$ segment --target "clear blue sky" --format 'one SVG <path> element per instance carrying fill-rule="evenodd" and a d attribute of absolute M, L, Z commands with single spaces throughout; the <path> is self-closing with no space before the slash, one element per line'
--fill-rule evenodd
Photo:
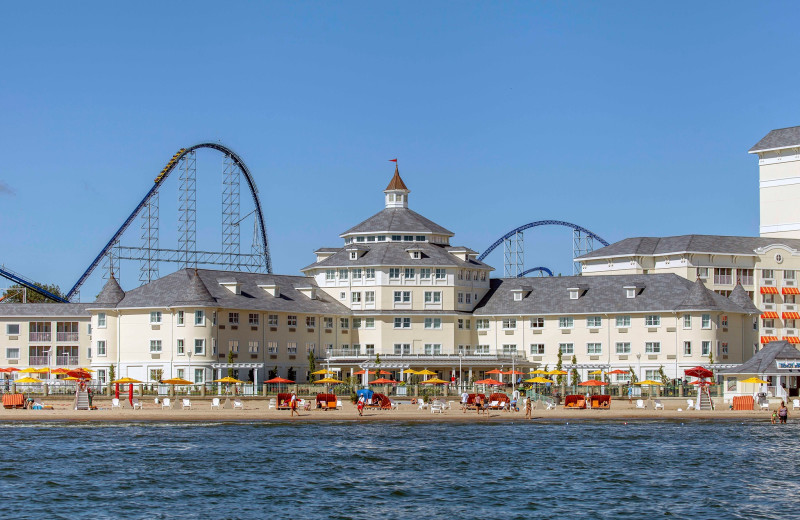
<path fill-rule="evenodd" d="M 382 209 L 382 193 L 394 166 L 386 160 L 398 156 L 402 176 L 411 189 L 411 207 L 457 233 L 454 242 L 481 251 L 509 229 L 537 219 L 562 219 L 583 225 L 612 242 L 630 236 L 699 233 L 758 235 L 758 165 L 746 151 L 772 128 L 800 125 L 798 7 L 794 3 L 696 2 L 483 2 L 286 2 L 16 3 L 4 5 L 0 47 L 0 190 L 1 262 L 31 277 L 69 288 L 152 184 L 153 178 L 177 149 L 204 140 L 220 141 L 238 152 L 254 173 L 264 203 L 275 273 L 293 274 L 312 261 L 315 247 L 341 244 L 337 234 Z M 571 235 L 566 228 L 531 232 L 526 241 L 526 266 L 544 265 L 566 274 L 571 271 Z M 211 166 L 198 173 L 202 217 L 200 242 L 219 247 L 219 158 L 209 155 Z M 174 247 L 175 189 L 175 178 L 162 195 L 162 247 Z M 133 287 L 138 267 L 123 266 L 124 288 Z M 99 274 L 84 288 L 89 300 L 99 287 Z M 502 254 L 488 258 L 502 275 Z M 138 228 L 124 242 L 136 246 Z"/>

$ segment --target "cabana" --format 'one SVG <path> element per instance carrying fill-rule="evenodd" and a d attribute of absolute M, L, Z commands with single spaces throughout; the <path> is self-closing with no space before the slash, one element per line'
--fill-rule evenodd
<path fill-rule="evenodd" d="M 291 399 L 292 393 L 277 393 L 277 404 L 276 409 L 282 410 L 291 409 Z"/>
<path fill-rule="evenodd" d="M 591 409 L 610 409 L 611 397 L 610 395 L 592 395 L 590 398 L 590 403 Z"/>
<path fill-rule="evenodd" d="M 774 341 L 767 344 L 751 358 L 743 364 L 730 368 L 720 370 L 716 372 L 725 378 L 724 397 L 726 401 L 732 401 L 734 396 L 755 396 L 761 394 L 788 402 L 790 397 L 798 396 L 798 381 L 800 381 L 800 351 L 792 344 L 787 341 Z M 770 384 L 749 383 L 744 381 L 754 376 L 770 382 Z"/>
<path fill-rule="evenodd" d="M 480 396 L 485 407 L 488 403 L 485 394 L 479 394 L 469 393 L 466 405 L 467 409 L 476 409 L 475 402 L 476 396 Z"/>
<path fill-rule="evenodd" d="M 324 410 L 333 409 L 337 409 L 337 396 L 334 394 L 329 394 L 321 393 L 316 395 L 316 407 Z"/>
<path fill-rule="evenodd" d="M 365 406 L 371 406 L 372 404 L 373 397 L 376 393 L 370 389 L 361 389 L 356 392 L 358 398 L 363 397 L 365 402 Z"/>
<path fill-rule="evenodd" d="M 575 395 L 569 395 L 565 396 L 564 403 L 564 407 L 570 409 L 586 409 L 586 396 L 579 394 Z"/>

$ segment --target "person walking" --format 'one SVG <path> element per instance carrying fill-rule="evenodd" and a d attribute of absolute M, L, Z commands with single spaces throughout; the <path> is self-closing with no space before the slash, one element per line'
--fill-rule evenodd
<path fill-rule="evenodd" d="M 784 401 L 781 401 L 780 406 L 778 410 L 778 417 L 781 424 L 785 424 L 787 423 L 788 415 L 788 407 L 786 406 Z"/>
<path fill-rule="evenodd" d="M 633 388 L 633 386 L 629 384 L 628 389 L 628 394 L 629 404 L 632 404 Z"/>
<path fill-rule="evenodd" d="M 526 419 L 531 419 L 532 417 L 532 399 L 530 398 L 526 398 L 525 405 L 525 415 Z"/>
<path fill-rule="evenodd" d="M 365 398 L 363 394 L 362 393 L 359 397 L 357 404 L 357 409 L 360 416 L 363 416 L 363 410 L 365 403 Z"/>
<path fill-rule="evenodd" d="M 468 403 L 469 395 L 466 390 L 464 390 L 461 395 L 461 404 L 463 412 L 464 413 L 466 413 Z"/>
<path fill-rule="evenodd" d="M 298 416 L 300 415 L 298 411 L 297 410 L 297 400 L 296 395 L 293 391 L 291 394 L 290 401 L 290 416 L 294 416 L 296 412 Z"/>
<path fill-rule="evenodd" d="M 481 395 L 480 394 L 476 394 L 474 402 L 476 407 L 477 413 L 480 414 L 482 413 L 483 400 Z"/>

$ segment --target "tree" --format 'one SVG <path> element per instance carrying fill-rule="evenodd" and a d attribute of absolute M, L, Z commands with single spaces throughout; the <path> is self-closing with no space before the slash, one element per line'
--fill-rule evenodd
<path fill-rule="evenodd" d="M 21 285 L 16 284 L 9 287 L 4 294 L 3 301 L 10 303 L 22 303 L 23 299 L 28 303 L 57 303 L 55 301 Z M 64 295 L 58 285 L 50 284 L 41 284 L 37 283 L 38 286 L 57 296 L 66 299 L 66 295 Z"/>
<path fill-rule="evenodd" d="M 666 374 L 664 370 L 663 364 L 662 364 L 659 369 L 659 374 L 661 381 L 664 385 L 669 385 L 670 381 Z"/>
<path fill-rule="evenodd" d="M 561 372 L 563 365 L 563 359 L 562 361 L 563 353 L 562 348 L 560 345 L 559 348 L 557 358 L 557 363 L 555 369 Z M 563 375 L 557 375 L 557 385 L 563 385 L 564 379 Z"/>
<path fill-rule="evenodd" d="M 115 365 L 111 364 L 109 370 L 109 382 L 116 380 L 116 374 Z"/>
<path fill-rule="evenodd" d="M 308 364 L 309 368 L 308 373 L 308 379 L 310 383 L 312 380 L 312 373 L 316 371 L 316 364 L 315 355 L 313 350 L 309 350 L 308 355 Z"/>
<path fill-rule="evenodd" d="M 575 355 L 573 355 L 571 362 L 573 366 L 571 373 L 572 379 L 572 384 L 575 385 L 579 384 L 581 381 L 580 375 L 577 369 L 578 368 L 573 367 L 577 364 L 577 359 Z"/>
<path fill-rule="evenodd" d="M 630 384 L 634 384 L 639 381 L 638 380 L 636 373 L 632 367 L 633 366 L 629 366 L 629 371 L 631 375 L 631 376 Z"/>
<path fill-rule="evenodd" d="M 234 359 L 234 355 L 232 350 L 229 350 L 227 358 L 227 364 L 232 365 Z M 227 373 L 228 377 L 233 377 L 233 369 L 234 368 L 230 367 L 227 369 Z"/>

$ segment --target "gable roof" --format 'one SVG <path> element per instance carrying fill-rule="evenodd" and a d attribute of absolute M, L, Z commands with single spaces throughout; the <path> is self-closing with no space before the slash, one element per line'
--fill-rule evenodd
<path fill-rule="evenodd" d="M 785 128 L 772 130 L 747 152 L 753 154 L 755 153 L 781 149 L 786 148 L 800 147 L 800 126 L 794 126 Z"/>
<path fill-rule="evenodd" d="M 386 208 L 344 232 L 340 236 L 356 233 L 429 233 L 453 236 L 454 233 L 413 211 L 407 208 Z"/>
<path fill-rule="evenodd" d="M 800 249 L 800 239 L 764 237 L 723 236 L 715 235 L 691 235 L 660 237 L 635 237 L 624 239 L 578 257 L 576 260 L 594 259 L 618 257 L 661 255 L 679 253 L 708 253 L 729 254 L 745 256 L 755 256 L 755 249 L 775 244 L 784 244 L 794 249 Z"/>
<path fill-rule="evenodd" d="M 87 309 L 93 307 L 93 304 L 83 303 L 57 303 L 4 303 L 0 304 L 0 317 L 34 317 L 38 318 L 57 317 L 90 317 L 90 313 Z"/>
<path fill-rule="evenodd" d="M 720 370 L 721 374 L 739 374 L 784 375 L 796 375 L 800 374 L 800 369 L 778 369 L 775 361 L 784 360 L 791 360 L 796 361 L 800 360 L 800 351 L 791 344 L 786 341 L 775 341 L 767 344 L 755 354 L 752 358 L 740 365 L 731 368 Z"/>

